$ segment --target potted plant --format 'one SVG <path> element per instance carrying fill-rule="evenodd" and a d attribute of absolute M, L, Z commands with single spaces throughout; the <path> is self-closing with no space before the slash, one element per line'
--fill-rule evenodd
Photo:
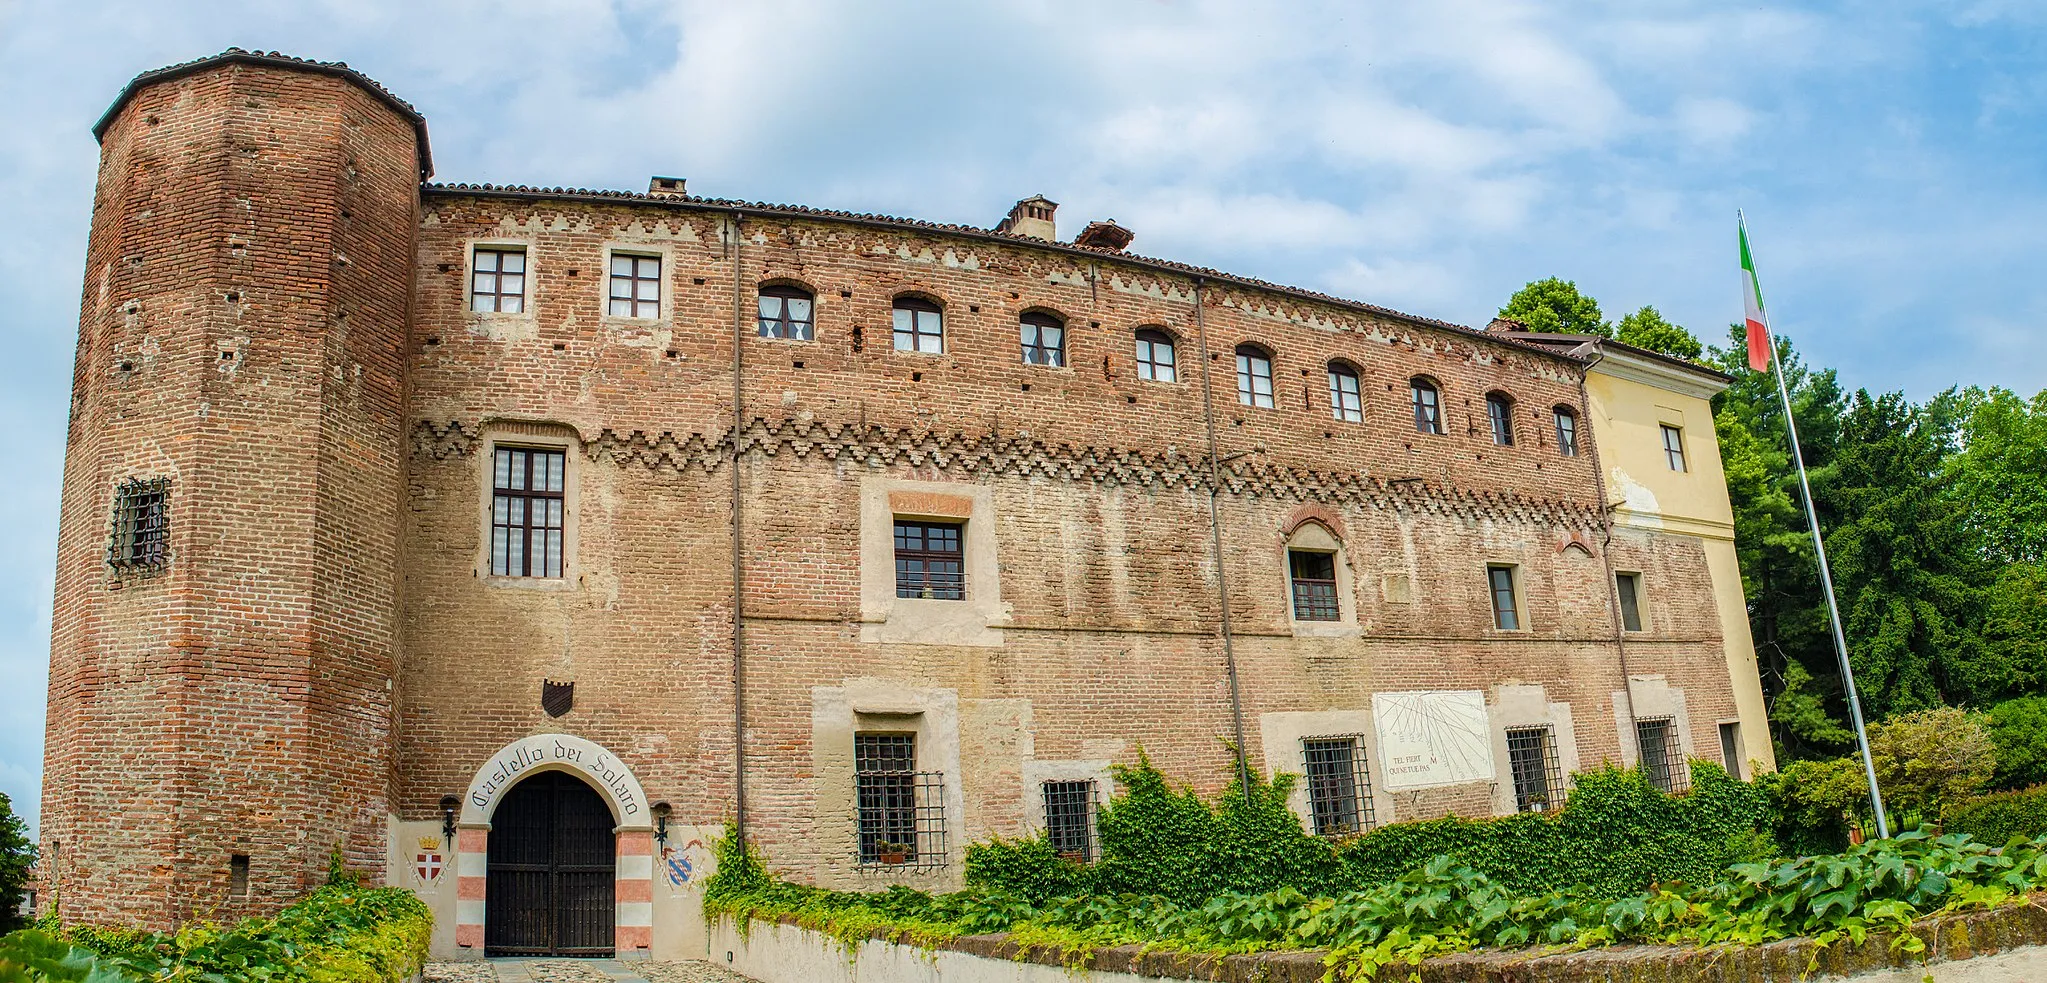
<path fill-rule="evenodd" d="M 883 864 L 899 864 L 906 863 L 914 853 L 914 848 L 911 844 L 895 842 L 884 841 L 876 844 L 876 854 L 877 862 Z"/>

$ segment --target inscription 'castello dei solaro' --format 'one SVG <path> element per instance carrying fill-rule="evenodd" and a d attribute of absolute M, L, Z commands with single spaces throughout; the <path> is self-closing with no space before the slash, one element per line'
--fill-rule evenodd
<path fill-rule="evenodd" d="M 68 919 L 152 925 L 273 911 L 323 879 L 330 851 L 433 905 L 438 956 L 533 953 L 701 956 L 700 891 L 717 834 L 735 820 L 786 878 L 839 888 L 956 888 L 968 843 L 1037 834 L 1086 863 L 1115 764 L 1149 760 L 1212 795 L 1238 772 L 1303 774 L 1294 803 L 1306 830 L 1336 838 L 1395 821 L 1555 808 L 1579 769 L 1622 763 L 1680 791 L 1696 758 L 1748 775 L 1773 767 L 1709 401 L 1729 380 L 1702 367 L 1596 338 L 1529 334 L 1510 321 L 1475 329 L 1127 252 L 1133 233 L 1107 221 L 1060 241 L 1053 201 L 1025 198 L 993 229 L 695 197 L 666 177 L 642 193 L 434 184 L 424 117 L 349 67 L 233 50 L 136 77 L 95 127 L 102 149 L 84 285 L 59 539 L 43 813 L 43 892 Z"/>

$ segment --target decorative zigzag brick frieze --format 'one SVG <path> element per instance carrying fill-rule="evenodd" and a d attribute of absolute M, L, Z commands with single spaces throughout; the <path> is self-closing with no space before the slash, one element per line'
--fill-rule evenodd
<path fill-rule="evenodd" d="M 1210 480 L 1204 457 L 1175 452 L 1152 452 L 1048 442 L 1025 436 L 951 434 L 882 426 L 755 418 L 741 436 L 744 453 L 882 466 L 903 464 L 966 476 L 1042 477 L 1139 488 L 1207 488 Z M 1221 467 L 1223 491 L 1238 496 L 1358 506 L 1388 511 L 1429 513 L 1583 529 L 1598 528 L 1597 511 L 1580 503 L 1417 482 L 1392 482 L 1371 475 L 1311 469 L 1237 460 Z M 582 442 L 585 458 L 623 466 L 636 464 L 653 471 L 717 473 L 731 456 L 729 429 L 713 435 L 604 430 Z M 470 455 L 483 439 L 480 424 L 419 422 L 413 430 L 413 455 L 439 460 Z"/>

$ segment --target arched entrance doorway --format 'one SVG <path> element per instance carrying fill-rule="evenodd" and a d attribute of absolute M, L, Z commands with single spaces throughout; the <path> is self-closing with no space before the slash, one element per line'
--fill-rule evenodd
<path fill-rule="evenodd" d="M 612 956 L 615 950 L 616 872 L 614 820 L 610 807 L 597 791 L 571 771 L 549 770 L 527 777 L 505 792 L 494 813 L 488 835 L 485 946 L 487 955 Z"/>

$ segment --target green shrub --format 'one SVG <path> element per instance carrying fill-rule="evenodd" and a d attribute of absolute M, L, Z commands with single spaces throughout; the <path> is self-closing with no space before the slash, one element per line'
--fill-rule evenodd
<path fill-rule="evenodd" d="M 1829 760 L 1792 762 L 1775 773 L 1759 774 L 1754 785 L 1764 793 L 1771 810 L 1770 825 L 1778 843 L 1790 855 L 1818 855 L 1838 852 L 1849 847 L 1849 817 L 1870 814 L 1865 770 L 1858 758 L 1845 757 Z"/>
<path fill-rule="evenodd" d="M 1906 816 L 1916 815 L 1930 820 L 1940 815 L 1943 807 L 1979 793 L 1989 783 L 1997 763 L 1990 736 L 1982 716 L 1956 707 L 1940 707 L 1894 716 L 1868 728 L 1869 748 L 1887 809 Z"/>
<path fill-rule="evenodd" d="M 1965 801 L 1949 808 L 1944 823 L 1950 832 L 1963 833 L 1988 843 L 2003 843 L 2015 837 L 2029 839 L 2047 835 L 2047 785 L 2038 785 L 2031 788 L 1990 794 Z"/>
<path fill-rule="evenodd" d="M 1999 789 L 2015 789 L 2047 783 L 2047 696 L 2033 696 L 2009 700 L 1995 705 L 1988 712 L 1988 728 L 1996 759 L 1994 783 Z"/>

